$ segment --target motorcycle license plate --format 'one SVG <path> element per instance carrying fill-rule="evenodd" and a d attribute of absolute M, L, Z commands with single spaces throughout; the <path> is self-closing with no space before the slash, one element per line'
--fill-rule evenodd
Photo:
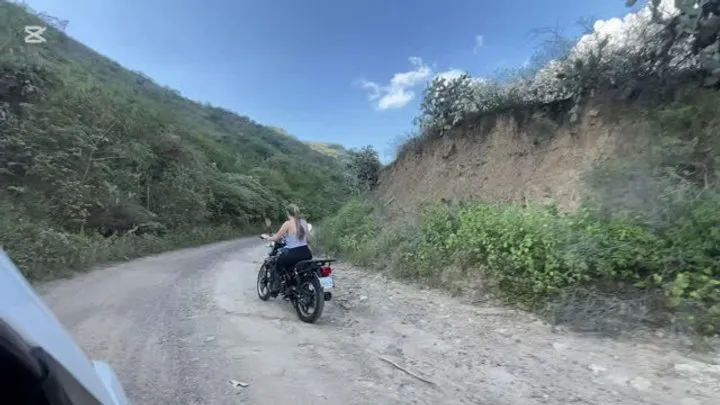
<path fill-rule="evenodd" d="M 334 282 L 333 278 L 331 276 L 327 277 L 320 277 L 319 279 L 322 286 L 324 290 L 328 290 L 333 288 L 334 286 Z"/>

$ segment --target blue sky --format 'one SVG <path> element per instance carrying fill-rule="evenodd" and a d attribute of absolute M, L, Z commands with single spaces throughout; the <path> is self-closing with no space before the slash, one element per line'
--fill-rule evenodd
<path fill-rule="evenodd" d="M 466 70 L 477 76 L 488 75 L 500 69 L 522 65 L 538 45 L 529 33 L 533 29 L 554 26 L 566 27 L 569 33 L 580 18 L 592 17 L 602 19 L 627 14 L 624 0 L 517 0 L 510 1 L 450 0 L 364 0 L 360 1 L 292 0 L 25 0 L 32 8 L 70 21 L 66 31 L 80 41 L 129 68 L 143 72 L 159 83 L 176 89 L 191 99 L 210 102 L 248 116 L 261 123 L 281 127 L 300 139 L 340 143 L 350 147 L 372 144 L 382 154 L 387 153 L 394 140 L 411 129 L 423 83 L 434 74 L 452 69 Z"/>

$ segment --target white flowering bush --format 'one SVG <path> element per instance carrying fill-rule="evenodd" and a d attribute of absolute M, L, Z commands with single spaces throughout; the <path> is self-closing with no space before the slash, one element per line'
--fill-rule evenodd
<path fill-rule="evenodd" d="M 506 82 L 475 78 L 467 74 L 454 78 L 437 77 L 427 86 L 416 122 L 421 136 L 441 136 L 471 115 L 481 115 L 515 108 L 545 105 L 560 101 L 572 100 L 574 105 L 569 112 L 571 122 L 577 119 L 580 105 L 596 91 L 613 89 L 628 90 L 630 94 L 638 84 L 644 82 L 656 87 L 688 72 L 703 71 L 710 74 L 706 84 L 714 84 L 720 81 L 720 0 L 651 0 L 647 6 L 622 18 L 596 22 L 592 33 L 581 37 L 564 58 L 553 59 L 529 78 L 519 75 L 516 79 Z M 633 5 L 636 1 L 628 0 L 628 5 Z"/>

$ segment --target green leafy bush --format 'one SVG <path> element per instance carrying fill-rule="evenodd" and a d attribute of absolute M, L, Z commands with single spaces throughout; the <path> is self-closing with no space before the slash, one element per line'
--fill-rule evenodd
<path fill-rule="evenodd" d="M 101 236 L 97 234 L 71 233 L 55 228 L 47 222 L 33 220 L 25 210 L 0 202 L 0 247 L 7 251 L 27 278 L 33 281 L 45 280 L 68 275 L 73 272 L 112 262 L 122 261 L 175 249 L 236 238 L 251 233 L 260 233 L 259 228 L 248 227 L 242 230 L 229 225 L 180 228 L 165 236 L 159 236 L 154 234 Z"/>
<path fill-rule="evenodd" d="M 377 234 L 377 228 L 372 214 L 373 210 L 373 206 L 370 201 L 361 199 L 354 199 L 341 208 L 337 214 L 324 222 L 323 229 L 317 236 L 318 243 L 325 249 L 331 252 L 351 256 L 358 261 L 362 262 L 366 247 Z"/>
<path fill-rule="evenodd" d="M 718 313 L 720 302 L 720 254 L 714 241 L 700 242 L 703 231 L 716 216 L 711 212 L 720 212 L 720 199 L 712 199 L 712 207 L 707 206 L 708 202 L 697 202 L 693 207 L 696 221 L 682 220 L 665 231 L 651 229 L 639 223 L 626 220 L 609 220 L 600 218 L 589 207 L 577 213 L 559 213 L 552 207 L 526 207 L 493 205 L 476 202 L 463 207 L 431 206 L 419 211 L 419 225 L 407 225 L 402 233 L 403 224 L 383 221 L 380 205 L 364 200 L 354 200 L 320 227 L 319 242 L 332 251 L 383 268 L 391 268 L 396 274 L 450 288 L 457 281 L 443 274 L 458 267 L 465 270 L 454 274 L 464 277 L 483 277 L 500 297 L 529 309 L 539 309 L 568 290 L 580 286 L 610 286 L 663 291 L 666 297 L 665 310 L 676 313 L 675 321 L 688 323 L 703 333 L 716 333 L 720 324 Z"/>

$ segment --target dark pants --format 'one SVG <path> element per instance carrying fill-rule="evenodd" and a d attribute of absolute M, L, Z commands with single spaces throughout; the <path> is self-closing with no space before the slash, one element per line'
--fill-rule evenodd
<path fill-rule="evenodd" d="M 276 277 L 273 277 L 274 281 L 272 290 L 279 291 L 281 276 L 290 270 L 294 265 L 303 260 L 308 260 L 312 259 L 312 254 L 308 246 L 308 245 L 290 249 L 282 249 L 280 255 L 279 255 L 275 265 Z"/>
<path fill-rule="evenodd" d="M 293 267 L 294 265 L 303 260 L 308 260 L 312 259 L 312 254 L 308 246 L 307 245 L 289 249 L 284 249 L 278 259 L 277 268 L 281 271 L 287 271 Z"/>

